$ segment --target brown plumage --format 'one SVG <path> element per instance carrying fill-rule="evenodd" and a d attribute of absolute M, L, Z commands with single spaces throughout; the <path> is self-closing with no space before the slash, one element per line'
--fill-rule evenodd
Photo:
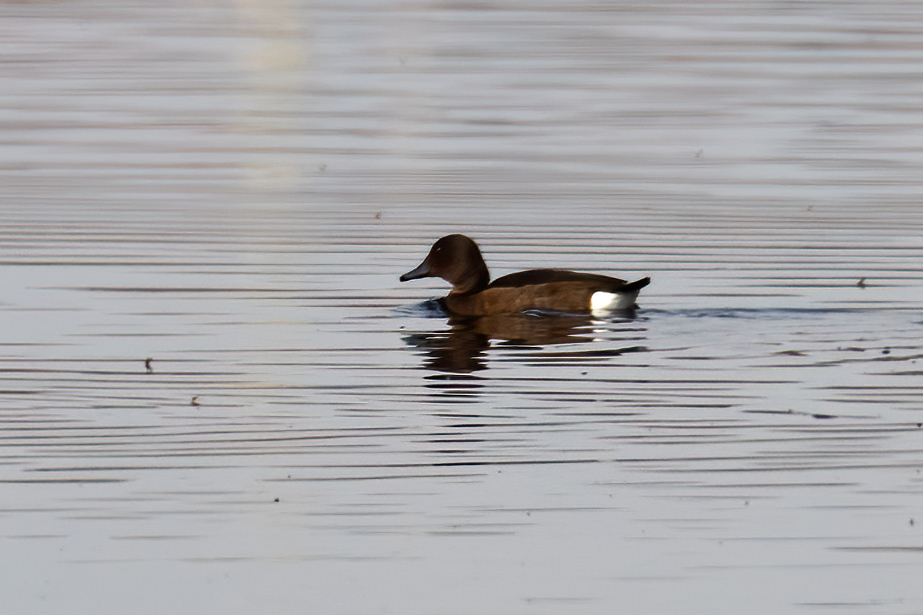
<path fill-rule="evenodd" d="M 555 269 L 535 269 L 507 275 L 490 282 L 489 272 L 477 244 L 467 236 L 456 234 L 443 237 L 434 244 L 425 260 L 417 268 L 399 277 L 403 281 L 427 277 L 440 277 L 453 285 L 452 291 L 443 299 L 444 306 L 454 316 L 479 316 L 537 310 L 572 313 L 589 313 L 595 309 L 621 310 L 633 308 L 639 291 L 650 283 L 650 278 L 645 278 L 629 283 L 623 280 L 602 275 Z M 595 293 L 606 293 L 595 298 Z M 603 308 L 602 304 L 608 301 L 609 305 Z"/>

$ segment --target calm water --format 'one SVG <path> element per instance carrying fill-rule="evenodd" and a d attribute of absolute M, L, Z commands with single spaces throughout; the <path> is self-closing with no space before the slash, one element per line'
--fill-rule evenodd
<path fill-rule="evenodd" d="M 0 3 L 0 281 L 0 537 L 4 610 L 11 613 L 397 613 L 406 614 L 923 613 L 923 261 L 923 5 L 914 2 L 792 3 L 609 3 L 207 2 L 193 3 Z M 441 280 L 398 283 L 440 235 L 463 231 L 479 240 L 494 275 L 542 265 L 652 278 L 634 319 L 495 319 L 459 329 L 421 304 L 446 292 Z"/>

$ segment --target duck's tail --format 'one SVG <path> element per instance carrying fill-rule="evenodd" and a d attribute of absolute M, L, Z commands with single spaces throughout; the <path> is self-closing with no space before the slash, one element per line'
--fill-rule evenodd
<path fill-rule="evenodd" d="M 633 292 L 638 292 L 643 288 L 650 284 L 650 277 L 646 277 L 636 281 L 624 284 L 623 286 L 618 289 L 618 292 L 622 292 L 626 293 Z"/>
<path fill-rule="evenodd" d="M 607 291 L 597 291 L 591 296 L 591 300 L 590 308 L 592 313 L 596 314 L 605 312 L 631 310 L 637 307 L 636 300 L 640 290 L 650 283 L 650 278 L 646 277 L 634 282 L 627 283 Z"/>

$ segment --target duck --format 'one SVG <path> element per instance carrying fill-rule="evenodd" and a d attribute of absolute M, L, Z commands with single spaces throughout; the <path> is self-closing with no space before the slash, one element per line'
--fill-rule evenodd
<path fill-rule="evenodd" d="M 467 236 L 460 234 L 451 234 L 436 240 L 422 264 L 399 277 L 401 282 L 430 277 L 442 278 L 453 286 L 449 294 L 440 300 L 440 305 L 453 317 L 477 317 L 533 311 L 548 313 L 581 314 L 594 314 L 635 309 L 638 293 L 651 282 L 648 276 L 633 282 L 603 275 L 550 268 L 528 270 L 503 276 L 491 282 L 488 267 L 476 242 Z"/>

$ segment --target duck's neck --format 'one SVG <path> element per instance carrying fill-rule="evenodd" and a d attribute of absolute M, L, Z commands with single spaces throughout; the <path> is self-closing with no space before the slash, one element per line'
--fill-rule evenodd
<path fill-rule="evenodd" d="M 471 294 L 479 292 L 487 288 L 490 282 L 490 275 L 487 267 L 483 260 L 473 265 L 466 270 L 463 276 L 453 282 L 453 288 L 450 294 Z"/>

